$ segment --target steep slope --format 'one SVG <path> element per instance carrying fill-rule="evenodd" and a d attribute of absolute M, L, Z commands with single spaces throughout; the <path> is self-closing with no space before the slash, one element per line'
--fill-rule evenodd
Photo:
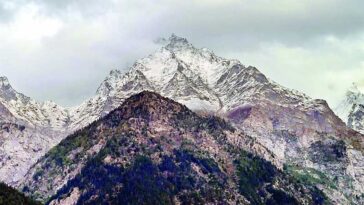
<path fill-rule="evenodd" d="M 10 185 L 15 185 L 19 180 L 23 178 L 31 166 L 51 148 L 57 144 L 60 140 L 55 133 L 51 133 L 47 131 L 36 129 L 26 126 L 17 124 L 0 122 L 0 178 Z"/>
<path fill-rule="evenodd" d="M 363 136 L 351 130 L 337 117 L 323 100 L 313 100 L 299 93 L 282 88 L 266 78 L 253 67 L 249 67 L 245 69 L 236 68 L 236 72 L 230 77 L 226 75 L 226 82 L 230 82 L 227 87 L 223 84 L 220 88 L 227 102 L 226 115 L 236 126 L 255 138 L 272 152 L 289 167 L 293 166 L 297 170 L 310 170 L 304 173 L 322 173 L 328 180 L 320 181 L 322 189 L 338 204 L 362 203 L 363 198 L 362 194 L 364 189 L 363 184 L 364 177 L 363 162 Z"/>
<path fill-rule="evenodd" d="M 252 136 L 276 155 L 280 159 L 289 166 L 293 166 L 298 170 L 308 170 L 323 173 L 329 181 L 322 181 L 322 189 L 339 204 L 362 203 L 364 190 L 363 183 L 364 178 L 363 161 L 363 136 L 350 129 L 337 117 L 324 100 L 314 100 L 300 93 L 282 87 L 268 79 L 254 67 L 235 66 L 226 72 L 217 83 L 216 87 L 221 96 L 223 102 L 227 102 L 224 108 L 226 117 L 236 124 L 234 125 Z"/>
<path fill-rule="evenodd" d="M 51 148 L 67 135 L 67 110 L 51 102 L 39 103 L 22 94 L 15 91 L 5 77 L 0 77 L 0 166 L 0 180 L 12 185 L 22 178 L 29 168 L 33 164 Z"/>
<path fill-rule="evenodd" d="M 346 93 L 345 99 L 335 108 L 335 112 L 340 116 L 343 121 L 347 123 L 348 126 L 362 133 L 364 133 L 364 94 L 360 91 L 355 83 L 352 86 Z"/>
<path fill-rule="evenodd" d="M 253 139 L 236 130 L 223 120 L 215 117 L 200 117 L 182 105 L 153 92 L 143 92 L 129 98 L 118 108 L 98 121 L 68 137 L 41 159 L 32 169 L 29 173 L 23 187 L 23 191 L 30 194 L 51 204 L 155 204 L 256 204 L 321 204 L 331 202 L 313 185 L 300 183 L 280 170 L 267 160 L 275 161 L 273 155 Z M 255 154 L 260 154 L 264 159 Z"/>

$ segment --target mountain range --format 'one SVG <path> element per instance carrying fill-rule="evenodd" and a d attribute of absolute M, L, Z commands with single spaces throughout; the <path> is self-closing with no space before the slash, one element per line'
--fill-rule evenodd
<path fill-rule="evenodd" d="M 184 38 L 172 35 L 165 46 L 154 53 L 135 62 L 125 73 L 114 69 L 100 85 L 95 95 L 80 105 L 72 108 L 64 108 L 53 102 L 39 103 L 14 90 L 5 77 L 0 78 L 0 111 L 1 115 L 0 148 L 0 180 L 18 188 L 38 199 L 52 203 L 58 203 L 63 200 L 62 195 L 78 196 L 76 200 L 93 200 L 95 193 L 105 193 L 109 188 L 118 189 L 117 185 L 110 187 L 101 186 L 95 188 L 90 173 L 93 169 L 111 171 L 119 164 L 117 172 L 123 172 L 115 177 L 129 176 L 129 169 L 141 169 L 137 166 L 149 166 L 156 170 L 155 178 L 151 179 L 152 187 L 165 170 L 159 166 L 166 156 L 173 164 L 185 162 L 191 166 L 192 162 L 197 164 L 194 171 L 198 173 L 202 169 L 208 169 L 208 175 L 218 175 L 214 180 L 218 181 L 224 178 L 229 182 L 219 189 L 229 190 L 239 196 L 230 202 L 245 201 L 268 202 L 272 194 L 267 187 L 261 188 L 266 195 L 252 199 L 243 194 L 233 176 L 239 173 L 239 165 L 219 162 L 220 158 L 224 158 L 228 161 L 239 161 L 241 154 L 232 154 L 237 147 L 253 154 L 259 162 L 257 166 L 268 166 L 272 168 L 282 183 L 288 183 L 287 175 L 304 182 L 304 189 L 309 193 L 314 187 L 328 197 L 327 203 L 341 204 L 364 203 L 364 178 L 363 135 L 356 131 L 361 131 L 362 125 L 357 124 L 362 116 L 362 106 L 357 105 L 348 118 L 348 126 L 333 112 L 324 100 L 312 99 L 303 93 L 283 87 L 269 79 L 256 68 L 252 66 L 246 66 L 237 60 L 226 59 L 218 56 L 206 48 L 196 48 Z M 193 141 L 193 152 L 208 152 L 202 158 L 214 164 L 214 168 L 206 168 L 193 154 L 185 159 L 180 157 L 178 153 L 184 147 L 174 141 L 178 134 L 163 140 L 161 134 L 166 127 L 159 121 L 153 126 L 147 125 L 144 135 L 134 127 L 135 140 L 142 141 L 149 151 L 139 158 L 130 153 L 122 157 L 129 144 L 111 152 L 105 150 L 114 149 L 110 142 L 121 143 L 114 135 L 125 135 L 127 129 L 119 126 L 125 121 L 136 118 L 140 120 L 139 113 L 131 112 L 137 116 L 125 118 L 125 112 L 120 112 L 120 106 L 130 103 L 128 98 L 146 90 L 158 93 L 186 106 L 197 114 L 189 114 L 202 117 L 202 121 L 196 120 L 196 124 L 203 124 L 205 116 L 217 116 L 224 119 L 235 131 L 226 135 L 248 136 L 232 140 L 225 136 L 223 141 L 210 143 L 218 152 L 201 148 L 205 144 L 195 141 L 207 135 L 206 140 L 217 140 L 209 130 L 185 131 L 193 136 L 185 138 Z M 167 193 L 156 193 L 165 196 L 167 201 L 182 200 L 181 190 L 187 189 L 186 194 L 197 194 L 191 192 L 192 188 L 175 188 Z M 298 197 L 296 190 L 284 190 L 299 203 L 305 203 L 315 198 Z M 192 175 L 192 179 L 199 182 L 198 186 L 210 188 L 203 175 Z M 162 111 L 151 103 L 161 116 L 177 115 L 180 110 Z M 149 133 L 157 133 L 157 142 L 150 143 Z M 171 172 L 176 176 L 183 173 L 184 169 L 178 167 Z M 230 174 L 220 170 L 215 174 L 216 169 L 234 167 Z M 169 150 L 164 146 L 166 141 L 172 140 Z M 146 122 L 133 122 L 131 126 L 139 126 Z M 109 118 L 117 118 L 116 122 L 118 126 L 112 124 Z M 162 146 L 162 152 L 154 150 L 154 146 Z M 160 158 L 153 158 L 152 152 L 161 154 Z M 232 198 L 225 192 L 220 194 L 226 199 Z M 182 128 L 172 126 L 171 133 Z M 186 127 L 182 118 L 182 122 L 172 122 Z M 147 109 L 149 114 L 155 111 L 150 108 L 140 108 Z M 120 186 L 124 186 L 126 182 L 120 179 Z M 52 179 L 54 184 L 50 185 L 47 179 Z M 79 187 L 80 181 L 88 183 Z M 248 163 L 255 163 L 249 156 Z M 202 199 L 207 201 L 208 196 L 203 195 Z M 154 99 L 154 94 L 145 94 Z M 236 147 L 229 150 L 222 147 Z M 228 132 L 224 129 L 216 132 Z M 124 163 L 133 163 L 129 167 Z M 172 183 L 167 180 L 160 183 Z M 212 202 L 220 199 L 211 198 Z M 168 117 L 167 124 L 172 123 Z M 215 154 L 215 158 L 209 159 Z"/>

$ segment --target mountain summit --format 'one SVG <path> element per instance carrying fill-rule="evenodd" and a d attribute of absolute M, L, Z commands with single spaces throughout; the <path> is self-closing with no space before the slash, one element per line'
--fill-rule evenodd
<path fill-rule="evenodd" d="M 7 77 L 3 76 L 0 76 L 0 87 L 3 88 L 9 86 L 10 84 Z"/>
<path fill-rule="evenodd" d="M 178 36 L 174 34 L 173 34 L 169 37 L 168 42 L 169 42 L 167 46 L 165 47 L 170 49 L 174 48 L 173 49 L 179 48 L 180 49 L 188 47 L 193 47 L 192 44 L 190 44 L 186 38 L 183 38 Z"/>

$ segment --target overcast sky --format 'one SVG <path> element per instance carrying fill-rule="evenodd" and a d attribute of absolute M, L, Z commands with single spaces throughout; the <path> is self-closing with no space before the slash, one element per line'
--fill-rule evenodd
<path fill-rule="evenodd" d="M 296 89 L 316 98 L 327 99 L 332 107 L 338 102 L 348 87 L 355 81 L 364 89 L 364 1 L 360 0 L 202 0 L 164 0 L 142 1 L 119 0 L 0 0 L 0 75 L 6 75 L 15 89 L 38 100 L 53 100 L 64 106 L 76 105 L 94 94 L 98 86 L 111 69 L 126 70 L 135 60 L 144 56 L 159 48 L 154 42 L 160 37 L 168 37 L 172 33 L 185 37 L 197 47 L 208 47 L 220 56 L 239 59 L 244 65 L 254 65 L 270 78 L 287 87 Z"/>

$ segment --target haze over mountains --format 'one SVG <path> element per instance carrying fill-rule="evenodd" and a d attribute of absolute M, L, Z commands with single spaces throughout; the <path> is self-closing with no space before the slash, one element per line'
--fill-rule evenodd
<path fill-rule="evenodd" d="M 281 86 L 266 77 L 256 67 L 246 66 L 236 60 L 225 59 L 216 55 L 206 48 L 197 49 L 184 38 L 173 35 L 169 38 L 168 44 L 152 54 L 135 62 L 126 74 L 114 69 L 102 83 L 94 96 L 78 106 L 71 108 L 64 108 L 53 102 L 39 103 L 13 89 L 5 77 L 0 78 L 0 110 L 1 114 L 0 149 L 0 180 L 22 189 L 36 198 L 44 200 L 54 196 L 55 201 L 65 200 L 59 195 L 55 195 L 63 187 L 62 192 L 78 196 L 87 201 L 93 194 L 105 191 L 108 187 L 100 187 L 94 190 L 84 187 L 75 186 L 81 179 L 90 180 L 90 176 L 80 171 L 89 169 L 89 164 L 96 157 L 98 166 L 104 166 L 97 157 L 118 164 L 122 155 L 118 152 L 102 152 L 110 146 L 111 135 L 99 135 L 104 132 L 116 134 L 112 128 L 92 123 L 101 118 L 101 124 L 113 117 L 107 114 L 122 105 L 129 97 L 146 90 L 156 92 L 177 102 L 202 115 L 216 115 L 226 119 L 236 131 L 229 131 L 222 142 L 205 144 L 209 153 L 206 157 L 212 155 L 211 149 L 215 146 L 243 146 L 250 139 L 251 146 L 240 148 L 270 162 L 279 172 L 285 170 L 284 174 L 302 179 L 308 192 L 315 187 L 321 190 L 328 198 L 327 202 L 344 204 L 363 203 L 364 179 L 363 135 L 351 129 L 362 131 L 362 106 L 355 101 L 363 94 L 352 94 L 344 107 L 352 107 L 348 119 L 348 126 L 332 111 L 324 100 L 312 99 L 304 94 Z M 147 125 L 147 133 L 154 133 L 160 138 L 165 128 L 160 120 L 165 116 L 176 115 L 182 108 L 166 113 L 160 113 L 160 109 L 147 107 L 148 113 L 154 117 L 154 109 L 158 111 L 155 127 Z M 238 191 L 243 197 L 233 200 L 251 201 L 235 187 L 233 182 L 222 189 Z M 295 190 L 283 190 L 288 196 L 293 196 L 299 202 L 311 200 L 297 196 Z M 139 113 L 124 119 L 126 112 L 117 117 L 116 123 L 135 118 L 140 119 Z M 61 156 L 54 156 L 54 150 L 62 149 L 69 142 L 76 145 L 60 152 Z M 200 145 L 195 141 L 202 137 L 203 132 L 195 136 L 191 130 L 193 146 Z M 216 162 L 220 156 L 213 159 L 219 168 L 233 165 Z M 164 145 L 164 138 L 157 143 L 147 144 L 147 149 L 158 144 Z M 89 138 L 80 135 L 84 132 L 95 138 L 90 145 Z M 51 187 L 47 179 L 51 177 L 57 179 Z M 223 156 L 229 161 L 238 160 L 235 156 Z M 143 133 L 136 139 L 151 140 Z M 166 147 L 161 147 L 160 154 L 166 155 Z M 182 160 L 176 155 L 169 156 L 175 161 Z M 135 159 L 133 154 L 126 160 L 130 163 Z M 166 194 L 170 197 L 181 194 L 177 192 Z M 177 144 L 172 149 L 180 150 L 181 146 Z M 178 126 L 173 126 L 173 132 L 177 132 Z M 229 140 L 229 136 L 235 136 L 236 140 Z M 64 139 L 61 144 L 48 151 Z M 86 127 L 86 131 L 76 131 Z M 212 136 L 205 138 L 214 141 Z M 232 150 L 225 150 L 229 155 Z M 196 181 L 201 181 L 199 174 Z M 259 200 L 270 200 L 264 197 Z M 73 141 L 79 137 L 81 141 Z M 176 136 L 170 136 L 173 141 Z M 204 169 L 198 164 L 198 169 Z M 126 184 L 121 179 L 120 184 Z M 67 174 L 61 173 L 67 170 Z M 207 196 L 202 197 L 207 200 Z"/>

